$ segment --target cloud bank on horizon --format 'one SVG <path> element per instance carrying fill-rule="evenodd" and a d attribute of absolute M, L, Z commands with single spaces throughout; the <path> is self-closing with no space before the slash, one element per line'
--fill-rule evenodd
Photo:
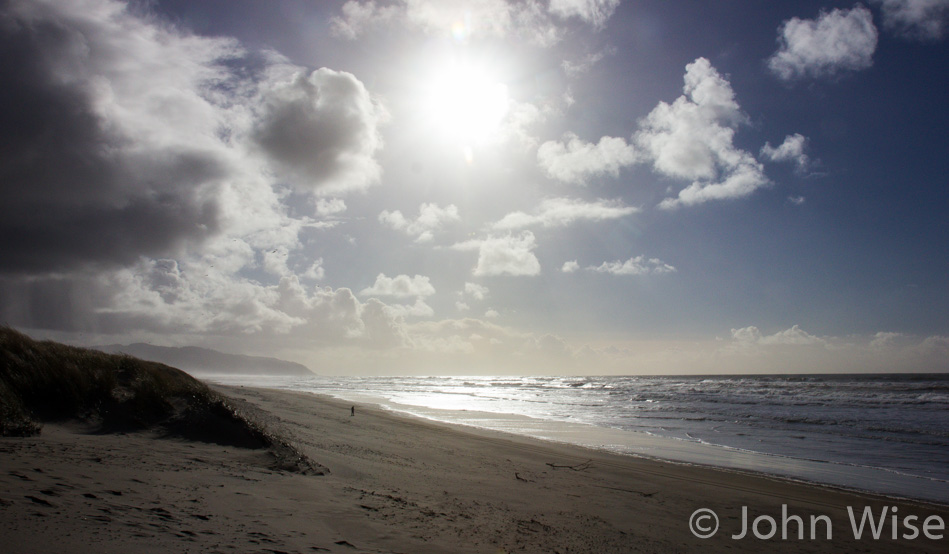
<path fill-rule="evenodd" d="M 285 2 L 282 18 L 260 6 L 242 7 L 240 17 L 219 18 L 211 6 L 93 0 L 11 0 L 0 7 L 0 100 L 5 115 L 0 120 L 0 320 L 47 336 L 89 344 L 134 341 L 205 346 L 295 359 L 325 373 L 608 373 L 949 370 L 949 272 L 942 209 L 947 138 L 945 101 L 905 59 L 937 68 L 945 65 L 949 0 L 874 0 L 868 4 L 815 3 L 813 9 L 747 5 L 740 16 L 774 25 L 735 37 L 738 13 L 719 6 L 699 34 L 689 6 L 614 0 L 508 0 Z M 912 165 L 886 138 L 911 135 Z"/>

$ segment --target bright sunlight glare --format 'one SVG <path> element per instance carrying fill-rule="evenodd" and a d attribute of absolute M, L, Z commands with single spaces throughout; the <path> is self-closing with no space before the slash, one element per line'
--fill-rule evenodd
<path fill-rule="evenodd" d="M 482 68 L 469 64 L 455 62 L 443 66 L 435 72 L 429 83 L 425 109 L 432 125 L 442 134 L 458 142 L 465 147 L 470 147 L 488 142 L 499 128 L 508 110 L 508 89 L 488 72 Z"/>

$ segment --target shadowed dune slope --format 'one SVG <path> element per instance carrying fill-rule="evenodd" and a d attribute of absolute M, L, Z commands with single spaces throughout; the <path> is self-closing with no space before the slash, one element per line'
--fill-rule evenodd
<path fill-rule="evenodd" d="M 49 341 L 37 341 L 9 327 L 0 328 L 0 436 L 28 436 L 40 433 L 43 422 L 81 422 L 95 432 L 157 431 L 163 435 L 253 449 L 265 448 L 272 451 L 281 469 L 320 473 L 319 469 L 299 454 L 293 446 L 267 430 L 248 415 L 240 403 L 211 390 L 203 383 L 180 370 L 160 363 L 141 360 L 127 355 L 109 354 L 94 350 L 69 346 Z"/>

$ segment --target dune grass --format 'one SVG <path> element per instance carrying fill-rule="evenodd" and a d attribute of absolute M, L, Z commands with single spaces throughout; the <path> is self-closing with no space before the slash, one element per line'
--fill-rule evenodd
<path fill-rule="evenodd" d="M 274 455 L 276 468 L 307 473 L 321 473 L 319 465 L 311 462 L 291 445 L 245 415 L 229 400 L 181 370 L 160 363 L 141 360 L 127 355 L 110 354 L 48 341 L 37 341 L 9 327 L 0 327 L 0 436 L 27 436 L 40 434 L 43 422 L 83 422 L 96 432 L 124 432 L 154 430 L 166 435 L 249 448 L 268 448 Z"/>
<path fill-rule="evenodd" d="M 80 420 L 110 428 L 144 428 L 164 421 L 175 415 L 175 403 L 213 403 L 211 391 L 205 386 L 181 371 L 156 363 L 139 360 L 123 355 L 111 355 L 93 350 L 73 347 L 49 341 L 37 341 L 10 328 L 1 328 L 0 334 L 0 435 L 27 435 L 39 433 L 42 421 Z"/>

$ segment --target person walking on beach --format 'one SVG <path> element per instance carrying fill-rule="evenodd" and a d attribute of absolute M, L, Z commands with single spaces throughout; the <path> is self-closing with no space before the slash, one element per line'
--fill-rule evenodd
<path fill-rule="evenodd" d="M 355 415 L 355 408 L 353 405 L 351 408 L 351 417 Z"/>

